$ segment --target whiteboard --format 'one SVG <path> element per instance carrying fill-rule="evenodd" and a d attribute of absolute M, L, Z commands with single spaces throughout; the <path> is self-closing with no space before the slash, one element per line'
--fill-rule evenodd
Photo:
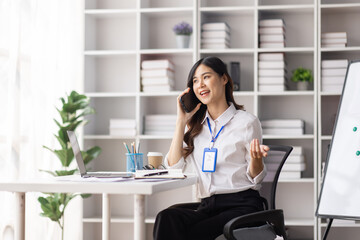
<path fill-rule="evenodd" d="M 348 66 L 342 94 L 339 105 L 337 117 L 334 128 L 333 136 L 327 157 L 326 168 L 317 209 L 316 215 L 320 217 L 350 219 L 360 219 L 360 61 L 352 61 Z"/>

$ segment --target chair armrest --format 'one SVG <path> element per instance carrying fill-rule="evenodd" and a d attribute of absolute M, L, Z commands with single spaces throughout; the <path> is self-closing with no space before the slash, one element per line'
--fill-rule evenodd
<path fill-rule="evenodd" d="M 199 208 L 200 202 L 194 202 L 190 203 L 182 203 L 173 205 L 168 208 L 181 208 L 188 209 L 197 210 L 198 206 Z"/>
<path fill-rule="evenodd" d="M 285 231 L 283 210 L 279 209 L 273 210 L 267 210 L 253 213 L 241 216 L 233 219 L 228 222 L 224 227 L 224 235 L 227 239 L 236 240 L 233 234 L 234 230 L 241 227 L 251 226 L 253 224 L 263 223 L 267 222 L 273 225 L 275 231 L 277 235 L 282 236 L 286 240 L 287 238 Z"/>

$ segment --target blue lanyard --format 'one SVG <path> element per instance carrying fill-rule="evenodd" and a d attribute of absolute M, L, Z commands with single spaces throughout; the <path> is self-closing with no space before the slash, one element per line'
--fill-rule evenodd
<path fill-rule="evenodd" d="M 212 141 L 211 142 L 213 143 L 210 148 L 211 149 L 219 135 L 222 130 L 223 130 L 224 126 L 222 126 L 220 130 L 218 132 L 214 138 L 213 136 L 209 120 L 209 118 L 207 118 L 207 121 L 210 132 L 212 137 Z"/>

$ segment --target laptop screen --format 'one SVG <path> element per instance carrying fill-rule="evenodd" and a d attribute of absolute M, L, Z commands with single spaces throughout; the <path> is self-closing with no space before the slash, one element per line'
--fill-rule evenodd
<path fill-rule="evenodd" d="M 67 131 L 68 136 L 70 141 L 75 158 L 81 175 L 82 177 L 85 173 L 86 175 L 86 170 L 83 159 L 82 157 L 80 148 L 78 143 L 77 138 L 74 132 L 72 131 Z"/>

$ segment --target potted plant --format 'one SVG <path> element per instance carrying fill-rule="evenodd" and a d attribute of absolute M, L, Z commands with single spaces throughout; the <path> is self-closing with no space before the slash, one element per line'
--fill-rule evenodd
<path fill-rule="evenodd" d="M 188 48 L 189 46 L 190 41 L 190 37 L 193 31 L 192 26 L 186 22 L 182 21 L 174 26 L 173 29 L 176 35 L 176 39 L 178 48 Z"/>
<path fill-rule="evenodd" d="M 40 170 L 55 176 L 73 175 L 78 169 L 69 169 L 70 165 L 74 159 L 74 155 L 66 131 L 69 130 L 75 131 L 76 128 L 87 123 L 88 121 L 83 119 L 84 116 L 95 113 L 94 109 L 89 106 L 89 99 L 84 95 L 79 94 L 73 90 L 67 98 L 67 102 L 64 98 L 61 98 L 62 108 L 57 110 L 61 118 L 61 123 L 55 119 L 54 120 L 59 128 L 58 132 L 55 136 L 60 145 L 61 149 L 51 149 L 48 147 L 42 146 L 54 153 L 60 161 L 62 166 L 62 169 L 54 171 Z M 38 200 L 40 202 L 42 211 L 41 216 L 46 217 L 53 221 L 57 222 L 61 229 L 62 233 L 62 240 L 64 236 L 64 213 L 67 205 L 76 196 L 81 195 L 83 198 L 91 196 L 88 194 L 52 193 L 44 193 L 47 197 L 39 197 Z M 81 152 L 84 160 L 85 165 L 94 159 L 100 154 L 101 150 L 98 146 L 96 146 Z"/>
<path fill-rule="evenodd" d="M 297 83 L 297 86 L 298 90 L 307 90 L 309 85 L 309 83 L 313 81 L 312 71 L 310 69 L 306 69 L 302 67 L 300 67 L 292 71 L 293 74 L 291 78 L 292 81 Z"/>

